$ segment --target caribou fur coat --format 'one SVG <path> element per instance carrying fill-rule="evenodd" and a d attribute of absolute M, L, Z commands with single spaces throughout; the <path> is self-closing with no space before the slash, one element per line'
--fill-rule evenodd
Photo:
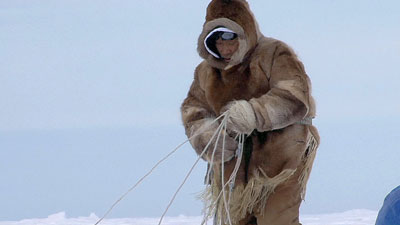
<path fill-rule="evenodd" d="M 194 79 L 187 96 L 181 107 L 182 118 L 187 136 L 191 137 L 221 114 L 221 109 L 233 100 L 247 100 L 254 110 L 256 121 L 256 128 L 252 134 L 247 137 L 251 153 L 246 162 L 242 161 L 233 189 L 229 191 L 232 198 L 229 205 L 231 221 L 235 224 L 250 224 L 256 220 L 258 225 L 284 225 L 299 224 L 299 207 L 305 192 L 305 188 L 311 169 L 319 141 L 317 129 L 309 122 L 316 114 L 314 99 L 311 95 L 311 83 L 302 63 L 291 48 L 281 41 L 263 36 L 247 2 L 243 0 L 212 0 L 207 9 L 206 20 L 198 40 L 198 53 L 204 60 L 195 68 Z M 209 54 L 204 45 L 204 39 L 208 33 L 218 27 L 226 27 L 238 34 L 239 47 L 228 63 Z M 221 189 L 221 165 L 215 165 L 212 170 L 214 175 L 209 189 L 210 207 L 214 207 L 216 217 L 222 225 L 228 222 L 223 201 L 218 201 L 218 194 Z M 225 181 L 230 177 L 237 158 L 225 162 Z M 194 149 L 199 153 L 205 144 L 191 142 Z"/>

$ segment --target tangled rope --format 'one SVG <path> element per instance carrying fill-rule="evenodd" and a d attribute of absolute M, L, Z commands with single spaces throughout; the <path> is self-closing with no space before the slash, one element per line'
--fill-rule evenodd
<path fill-rule="evenodd" d="M 131 187 L 119 198 L 115 201 L 107 211 L 94 225 L 98 225 L 101 221 L 105 219 L 117 204 L 121 201 L 142 182 L 146 178 L 163 162 L 167 159 L 173 154 L 181 147 L 192 139 L 206 131 L 211 125 L 217 122 L 222 118 L 223 118 L 220 124 L 207 144 L 195 162 L 186 175 L 184 179 L 172 197 L 168 205 L 160 218 L 158 225 L 161 225 L 162 221 L 179 192 L 182 188 L 198 163 L 202 157 L 208 149 L 211 144 L 215 139 L 215 143 L 219 143 L 219 139 L 222 133 L 222 132 L 226 133 L 227 125 L 227 121 L 229 117 L 229 111 L 227 111 L 214 120 L 207 126 L 202 128 L 199 132 L 180 144 L 172 151 L 165 156 L 160 160 L 141 178 Z M 224 203 L 229 225 L 233 225 L 232 224 L 229 213 L 230 194 L 227 200 L 226 188 L 230 183 L 230 190 L 232 189 L 234 184 L 237 173 L 239 169 L 243 153 L 244 134 L 239 134 L 235 137 L 239 139 L 239 145 L 238 149 L 236 153 L 237 160 L 233 171 L 230 177 L 226 183 L 224 181 L 224 163 L 225 135 L 224 135 L 222 143 L 222 161 L 221 165 L 222 173 L 221 172 L 222 180 L 222 188 L 217 198 L 219 202 L 222 195 Z M 210 177 L 210 173 L 214 165 L 214 156 L 216 152 L 218 146 L 215 144 L 209 164 L 210 166 L 206 176 L 207 181 Z M 205 214 L 203 220 L 201 224 L 205 224 L 212 213 L 212 209 L 210 207 Z"/>

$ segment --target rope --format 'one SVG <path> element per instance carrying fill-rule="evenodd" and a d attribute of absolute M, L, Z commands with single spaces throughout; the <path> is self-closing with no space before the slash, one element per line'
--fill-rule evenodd
<path fill-rule="evenodd" d="M 225 173 L 224 168 L 224 159 L 225 141 L 225 137 L 224 135 L 222 146 L 222 160 L 221 164 L 222 169 L 221 176 L 223 197 L 226 213 L 228 217 L 228 219 L 229 225 L 232 225 L 231 218 L 230 219 L 230 214 L 229 205 L 227 205 L 226 193 L 225 189 L 224 178 Z M 226 133 L 226 122 L 223 127 L 223 128 Z M 228 118 L 228 116 L 224 118 L 224 119 Z"/>
<path fill-rule="evenodd" d="M 174 194 L 167 207 L 161 217 L 158 224 L 159 225 L 163 222 L 162 221 L 166 214 L 176 197 L 179 192 L 183 186 L 186 182 L 188 178 L 199 161 L 207 150 L 212 141 L 215 137 L 218 132 L 216 143 L 218 143 L 219 138 L 222 131 L 222 126 L 223 128 L 224 123 L 221 123 L 217 129 L 214 133 L 210 140 L 205 147 L 202 152 L 197 159 L 194 164 L 189 171 L 175 193 Z M 214 148 L 212 159 L 216 150 L 216 146 L 218 145 L 215 145 Z M 225 117 L 224 120 L 222 121 L 225 121 Z"/>
<path fill-rule="evenodd" d="M 218 146 L 219 140 L 222 131 L 223 129 L 225 134 L 226 132 L 226 127 L 228 116 L 228 112 L 225 112 L 224 115 L 225 116 L 217 130 L 220 129 L 218 135 L 214 148 L 212 153 L 211 160 L 209 163 L 210 167 L 208 171 L 207 172 L 206 181 L 208 181 L 214 164 L 214 157 L 216 150 Z M 203 220 L 201 224 L 202 225 L 207 222 L 207 218 L 210 216 L 211 212 L 211 208 L 209 208 L 207 213 L 204 214 Z M 225 136 L 224 134 L 223 141 L 222 152 L 222 156 L 221 161 L 222 159 L 222 166 L 224 163 L 224 159 L 225 141 Z M 206 209 L 207 208 L 205 204 L 205 207 L 204 212 L 206 212 L 205 208 Z M 212 137 L 209 142 L 209 144 L 212 140 Z"/>
<path fill-rule="evenodd" d="M 244 139 L 245 134 L 238 134 L 237 137 L 239 137 L 239 146 L 237 154 L 237 160 L 233 171 L 230 177 L 226 183 L 223 186 L 221 190 L 218 194 L 214 203 L 214 207 L 218 210 L 219 201 L 222 195 L 224 190 L 228 184 L 231 184 L 230 191 L 233 189 L 233 186 L 243 157 L 243 153 Z M 213 207 L 209 207 L 208 211 L 204 216 L 201 225 L 203 225 L 207 222 L 207 218 L 209 218 L 211 214 L 212 208 Z M 218 217 L 214 217 L 214 224 L 218 224 L 215 219 L 218 219 Z M 230 199 L 229 199 L 227 204 L 224 205 L 230 205 Z M 228 210 L 228 215 L 230 218 L 229 212 Z M 206 204 L 205 207 L 206 209 Z"/>
<path fill-rule="evenodd" d="M 208 180 L 213 166 L 214 157 L 217 147 L 222 131 L 226 132 L 227 121 L 229 117 L 229 112 L 225 112 L 218 117 L 209 124 L 209 126 L 206 126 L 194 135 L 182 143 L 177 146 L 174 150 L 169 153 L 160 160 L 141 178 L 131 187 L 116 201 L 112 205 L 107 211 L 94 225 L 97 225 L 106 218 L 116 205 L 121 201 L 132 191 L 140 184 L 163 162 L 167 159 L 185 144 L 195 137 L 203 133 L 207 128 L 220 119 L 224 117 L 222 121 L 197 159 L 174 194 L 165 210 L 160 218 L 158 225 L 161 225 L 162 221 L 175 199 L 177 195 L 184 185 L 193 171 L 195 167 L 203 156 L 214 139 L 216 138 L 214 147 L 211 158 L 210 167 L 205 180 Z M 217 199 L 220 199 L 222 193 L 223 196 L 225 208 L 228 218 L 229 224 L 232 225 L 228 208 L 230 200 L 230 194 L 228 203 L 227 204 L 225 189 L 228 184 L 233 181 L 234 182 L 239 168 L 243 153 L 243 146 L 244 138 L 242 134 L 239 135 L 239 149 L 238 158 L 233 171 L 230 177 L 226 183 L 224 183 L 224 161 L 225 139 L 225 134 L 223 138 L 222 149 L 222 189 L 218 195 Z M 211 208 L 204 218 L 202 224 L 204 224 L 211 213 Z"/>
<path fill-rule="evenodd" d="M 214 146 L 214 147 L 211 158 L 211 161 L 209 162 L 209 166 L 206 177 L 206 181 L 207 183 L 210 179 L 210 175 L 214 165 L 214 158 L 217 147 L 217 144 Z M 207 210 L 207 206 L 205 203 L 203 211 L 205 212 L 202 223 L 201 225 L 204 225 L 211 213 L 211 208 L 210 208 Z M 224 117 L 225 116 L 221 123 L 219 129 L 224 124 L 226 125 L 228 114 L 228 112 L 223 113 Z M 220 133 L 219 131 L 218 139 L 217 137 L 216 144 L 219 141 Z M 211 139 L 210 139 L 209 143 L 213 140 Z M 225 132 L 226 134 L 226 129 Z M 209 211 L 207 212 L 205 211 Z M 221 130 L 222 132 L 222 129 Z M 223 149 L 224 151 L 224 148 Z"/>
<path fill-rule="evenodd" d="M 95 224 L 96 225 L 98 225 L 104 218 L 108 216 L 108 215 L 118 203 L 122 200 L 134 189 L 147 177 L 164 161 L 168 158 L 174 153 L 182 146 L 190 140 L 186 140 L 186 141 L 177 146 L 173 151 L 169 153 L 154 165 L 149 172 L 148 172 L 134 185 L 125 192 L 109 209 Z"/>
<path fill-rule="evenodd" d="M 105 218 L 106 218 L 116 205 L 121 201 L 133 190 L 141 183 L 142 183 L 144 179 L 148 177 L 157 167 L 174 153 L 181 147 L 195 137 L 203 133 L 205 129 L 209 127 L 207 126 L 198 133 L 194 135 L 182 143 L 177 146 L 174 150 L 169 153 L 156 163 L 144 176 L 140 179 L 130 188 L 117 200 L 116 200 L 108 210 L 94 225 L 98 225 Z M 222 114 L 213 121 L 208 125 L 210 126 L 221 118 L 227 114 L 225 113 L 223 114 Z M 199 158 L 200 158 L 208 147 L 211 142 L 212 141 L 210 141 L 203 152 Z M 196 165 L 199 160 L 200 159 L 198 159 L 195 164 Z M 214 133 L 214 136 L 210 139 L 212 140 L 215 135 Z M 194 169 L 191 169 L 190 174 L 191 172 Z"/>

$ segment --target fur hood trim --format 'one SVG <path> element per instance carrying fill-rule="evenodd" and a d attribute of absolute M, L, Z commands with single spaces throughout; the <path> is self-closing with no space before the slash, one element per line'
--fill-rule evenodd
<path fill-rule="evenodd" d="M 256 46 L 262 35 L 258 28 L 258 25 L 246 1 L 238 0 L 233 0 L 227 3 L 221 0 L 213 0 L 209 5 L 207 9 L 206 21 L 203 26 L 203 30 L 198 39 L 198 44 L 197 48 L 199 55 L 209 63 L 213 67 L 226 70 L 243 62 L 247 56 Z M 238 35 L 239 44 L 239 48 L 232 57 L 229 63 L 227 63 L 223 60 L 217 58 L 209 52 L 204 44 L 206 37 L 214 30 L 220 27 L 224 27 L 232 31 Z"/>
<path fill-rule="evenodd" d="M 233 66 L 238 64 L 242 62 L 249 48 L 249 44 L 243 29 L 238 24 L 231 20 L 226 18 L 220 18 L 209 22 L 204 26 L 203 31 L 200 36 L 198 40 L 198 50 L 199 54 L 202 58 L 206 59 L 211 66 L 221 69 L 225 69 L 230 65 Z M 217 58 L 208 52 L 204 44 L 207 36 L 218 27 L 224 27 L 232 31 L 238 35 L 239 49 L 235 52 L 230 61 L 229 65 L 225 61 Z"/>

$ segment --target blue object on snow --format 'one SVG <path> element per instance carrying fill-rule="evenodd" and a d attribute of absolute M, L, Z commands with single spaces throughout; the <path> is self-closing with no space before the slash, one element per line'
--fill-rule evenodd
<path fill-rule="evenodd" d="M 385 199 L 382 207 L 379 212 L 376 222 L 376 225 L 400 225 L 400 186 L 396 188 L 387 195 Z"/>

